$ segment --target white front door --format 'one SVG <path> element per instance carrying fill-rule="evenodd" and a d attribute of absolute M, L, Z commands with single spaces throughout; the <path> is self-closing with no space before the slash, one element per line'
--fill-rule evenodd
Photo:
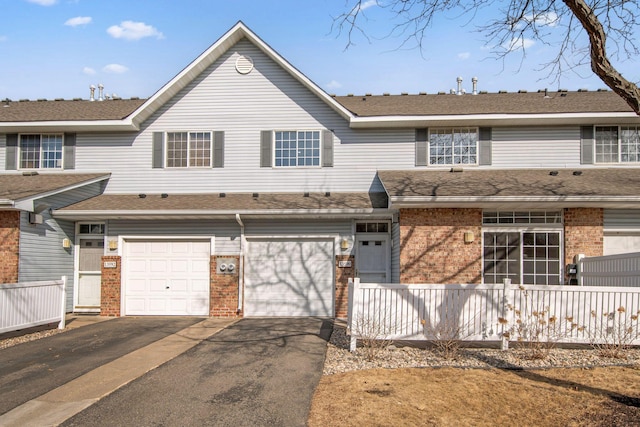
<path fill-rule="evenodd" d="M 362 234 L 356 234 L 356 243 L 357 247 L 356 254 L 356 276 L 364 283 L 387 283 L 391 281 L 390 268 L 390 258 L 389 235 L 378 233 L 364 233 Z"/>
<path fill-rule="evenodd" d="M 100 239 L 80 239 L 78 246 L 78 280 L 77 301 L 73 311 L 95 311 L 100 309 L 101 285 L 101 260 L 104 253 L 104 241 L 101 237 Z"/>

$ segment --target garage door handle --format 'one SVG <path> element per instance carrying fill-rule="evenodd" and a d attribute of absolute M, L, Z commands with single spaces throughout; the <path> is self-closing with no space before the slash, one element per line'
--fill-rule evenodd
<path fill-rule="evenodd" d="M 169 289 L 171 287 L 167 286 L 166 287 L 165 289 Z"/>

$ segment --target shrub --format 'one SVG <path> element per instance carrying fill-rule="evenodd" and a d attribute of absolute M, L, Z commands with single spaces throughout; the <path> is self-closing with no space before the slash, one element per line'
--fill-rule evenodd
<path fill-rule="evenodd" d="M 640 314 L 640 310 L 634 313 L 630 313 L 621 305 L 617 310 L 598 314 L 594 311 L 590 312 L 593 322 L 588 329 L 591 344 L 598 352 L 601 357 L 623 359 L 627 359 L 627 352 L 634 340 L 640 339 L 640 332 L 638 320 Z"/>

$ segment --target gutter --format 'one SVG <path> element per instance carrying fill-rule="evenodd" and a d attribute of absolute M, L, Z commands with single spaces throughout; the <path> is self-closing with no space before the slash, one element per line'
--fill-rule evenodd
<path fill-rule="evenodd" d="M 242 312 L 243 302 L 244 278 L 244 257 L 245 235 L 245 227 L 242 221 L 240 214 L 236 214 L 236 220 L 240 226 L 241 235 L 240 244 L 239 260 L 238 275 L 239 275 L 238 282 L 238 305 L 236 314 L 240 314 Z"/>

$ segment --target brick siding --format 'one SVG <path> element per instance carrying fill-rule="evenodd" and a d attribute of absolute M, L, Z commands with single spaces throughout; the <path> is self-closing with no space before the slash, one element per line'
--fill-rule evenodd
<path fill-rule="evenodd" d="M 334 313 L 336 318 L 346 318 L 348 310 L 348 278 L 355 278 L 355 257 L 352 255 L 337 255 L 335 262 L 335 311 Z M 351 267 L 338 267 L 340 261 L 351 261 Z"/>
<path fill-rule="evenodd" d="M 103 256 L 101 266 L 101 307 L 100 316 L 110 316 L 119 317 L 121 314 L 121 256 Z M 116 268 L 104 268 L 105 262 L 113 262 L 116 261 Z"/>
<path fill-rule="evenodd" d="M 239 276 L 237 272 L 239 271 L 239 256 L 234 257 L 226 256 L 224 258 L 235 258 L 236 272 L 233 274 L 217 274 L 217 263 L 216 256 L 212 256 L 210 264 L 210 316 L 217 317 L 242 317 L 242 312 L 238 313 L 238 292 Z"/>
<path fill-rule="evenodd" d="M 17 283 L 19 272 L 19 248 L 20 226 L 20 211 L 0 211 L 0 284 L 5 283 Z"/>
<path fill-rule="evenodd" d="M 568 208 L 564 210 L 564 240 L 565 264 L 573 263 L 574 256 L 578 254 L 584 254 L 587 256 L 603 256 L 603 236 L 604 212 L 602 208 Z"/>
<path fill-rule="evenodd" d="M 482 283 L 482 209 L 441 209 L 402 209 L 399 214 L 400 234 L 400 283 L 431 283 L 435 284 Z M 464 232 L 473 232 L 474 242 L 464 243 Z"/>

